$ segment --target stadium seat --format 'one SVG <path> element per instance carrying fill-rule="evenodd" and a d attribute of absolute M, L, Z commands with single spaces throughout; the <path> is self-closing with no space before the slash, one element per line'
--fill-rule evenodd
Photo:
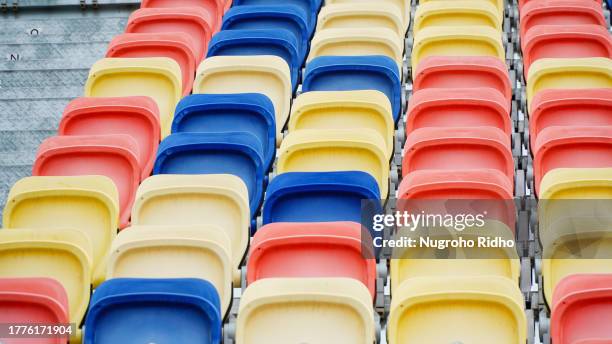
<path fill-rule="evenodd" d="M 322 4 L 323 0 L 288 0 L 282 3 L 282 7 L 299 7 L 306 15 L 308 26 L 312 32 L 314 29 L 316 24 L 317 14 Z M 279 2 L 276 0 L 234 0 L 232 4 L 236 7 L 242 5 L 279 5 Z"/>
<path fill-rule="evenodd" d="M 411 12 L 411 0 L 384 0 L 382 1 L 377 1 L 380 3 L 387 3 L 392 6 L 395 6 L 394 12 L 400 13 L 402 17 L 403 29 L 405 31 L 407 30 L 410 24 Z M 361 3 L 369 4 L 373 3 L 369 0 L 325 0 L 325 7 L 336 4 L 363 4 Z"/>
<path fill-rule="evenodd" d="M 105 57 L 126 58 L 167 57 L 173 59 L 180 66 L 182 73 L 182 92 L 183 96 L 190 94 L 195 76 L 196 63 L 195 48 L 192 39 L 186 37 L 181 33 L 172 32 L 168 33 L 129 33 L 116 36 L 110 43 Z"/>
<path fill-rule="evenodd" d="M 492 127 L 500 129 L 509 137 L 512 133 L 512 126 L 509 105 L 503 94 L 493 88 L 465 88 L 447 89 L 427 88 L 414 92 L 409 100 L 406 123 L 406 135 L 421 128 L 468 127 Z"/>
<path fill-rule="evenodd" d="M 215 18 L 215 23 L 218 25 L 211 25 L 211 26 L 215 32 L 219 30 L 219 26 L 226 8 L 226 1 L 231 4 L 231 0 L 159 0 L 142 0 L 141 4 L 141 8 L 188 8 L 199 7 L 207 12 L 209 16 Z"/>
<path fill-rule="evenodd" d="M 487 1 L 461 0 L 459 1 L 428 1 L 420 4 L 416 9 L 414 23 L 414 34 L 418 34 L 418 32 L 424 28 L 431 27 L 439 27 L 482 26 L 486 26 L 501 32 L 502 28 L 503 17 L 498 10 L 495 5 Z"/>
<path fill-rule="evenodd" d="M 340 3 L 330 4 L 323 7 L 319 15 L 317 26 L 317 30 L 321 30 L 343 28 L 352 28 L 354 29 L 367 27 L 374 28 L 386 28 L 394 32 L 400 38 L 405 36 L 406 30 L 403 24 L 403 19 L 395 4 L 382 2 L 374 3 L 352 2 L 354 3 Z"/>
<path fill-rule="evenodd" d="M 612 59 L 604 58 L 548 58 L 535 61 L 531 66 L 528 74 L 527 85 L 527 95 L 529 107 L 533 98 L 537 93 L 547 89 L 575 89 L 612 88 Z"/>
<path fill-rule="evenodd" d="M 502 61 L 505 61 L 505 52 L 499 31 L 490 27 L 484 26 L 464 26 L 462 27 L 427 27 L 422 29 L 415 35 L 414 40 L 411 62 L 413 71 L 416 71 L 421 61 L 427 57 L 434 56 L 476 56 L 480 57 L 485 56 L 495 57 Z"/>
<path fill-rule="evenodd" d="M 118 191 L 119 199 L 119 227 L 124 229 L 129 223 L 130 213 L 138 185 L 141 180 L 142 167 L 138 159 L 138 147 L 136 142 L 131 136 L 123 135 L 89 136 L 54 136 L 43 141 L 38 150 L 32 170 L 32 176 L 70 176 L 101 175 L 112 179 Z"/>
<path fill-rule="evenodd" d="M 193 93 L 210 94 L 261 93 L 269 98 L 274 103 L 276 126 L 276 145 L 279 146 L 282 139 L 282 132 L 289 115 L 292 90 L 290 71 L 287 64 L 282 58 L 275 56 L 219 56 L 208 58 L 202 62 L 198 69 Z"/>
<path fill-rule="evenodd" d="M 160 144 L 154 168 L 153 174 L 232 174 L 241 178 L 247 187 L 248 191 L 251 216 L 256 214 L 262 199 L 265 175 L 262 146 L 260 141 L 254 136 L 248 133 L 184 133 L 172 134 Z"/>
<path fill-rule="evenodd" d="M 247 187 L 241 179 L 233 175 L 209 175 L 159 175 L 153 176 L 143 181 L 138 190 L 135 204 L 132 213 L 132 225 L 137 226 L 178 226 L 183 227 L 196 226 L 220 228 L 229 238 L 231 245 L 232 260 L 235 268 L 239 267 L 248 246 L 249 236 L 250 217 Z"/>
<path fill-rule="evenodd" d="M 388 344 L 413 343 L 458 343 L 487 344 L 493 342 L 500 344 L 517 344 L 527 342 L 527 322 L 524 310 L 524 300 L 516 282 L 504 277 L 480 276 L 470 276 L 468 277 L 416 278 L 394 290 L 390 314 L 387 326 Z M 444 330 L 440 330 L 440 324 L 445 324 Z"/>
<path fill-rule="evenodd" d="M 367 172 L 374 177 L 377 181 L 382 199 L 386 199 L 389 191 L 389 162 L 385 153 L 385 143 L 381 136 L 372 129 L 364 129 L 359 131 L 349 130 L 329 130 L 300 130 L 289 133 L 280 147 L 277 169 L 278 174 L 289 172 L 317 172 L 340 171 L 362 171 Z"/>
<path fill-rule="evenodd" d="M 117 235 L 110 250 L 107 273 L 107 279 L 120 278 L 197 278 L 209 281 L 216 289 L 221 301 L 221 315 L 225 314 L 229 307 L 232 296 L 232 281 L 233 275 L 232 256 L 230 239 L 220 227 L 208 225 L 195 225 L 186 227 L 174 225 L 168 226 L 137 226 L 128 228 Z"/>
<path fill-rule="evenodd" d="M 266 169 L 270 167 L 274 159 L 276 150 L 276 129 L 273 103 L 263 94 L 249 93 L 245 94 L 199 94 L 191 95 L 183 99 L 177 106 L 172 126 L 172 133 L 191 132 L 245 132 L 253 134 L 262 144 Z"/>
<path fill-rule="evenodd" d="M 59 125 L 58 135 L 82 136 L 87 135 L 107 135 L 120 134 L 129 135 L 138 143 L 138 159 L 141 163 L 142 168 L 141 179 L 147 178 L 151 173 L 155 156 L 160 139 L 159 111 L 156 103 L 152 98 L 141 96 L 134 97 L 96 98 L 78 98 L 70 102 L 65 109 Z"/>
<path fill-rule="evenodd" d="M 526 3 L 524 7 L 521 4 L 520 19 L 520 32 L 522 36 L 526 35 L 532 28 L 541 25 L 554 25 L 558 26 L 577 25 L 600 25 L 605 27 L 608 25 L 604 16 L 601 2 L 596 0 L 592 1 L 576 0 L 531 0 Z M 519 0 L 520 3 L 525 1 Z"/>
<path fill-rule="evenodd" d="M 399 71 L 393 60 L 385 56 L 323 56 L 312 60 L 306 66 L 302 88 L 302 92 L 319 91 L 342 91 L 365 90 L 378 90 L 385 94 L 391 101 L 393 117 L 396 122 L 400 118 L 402 93 L 401 78 Z"/>
<path fill-rule="evenodd" d="M 386 56 L 392 59 L 397 63 L 398 69 L 401 70 L 403 62 L 403 39 L 394 32 L 387 28 L 371 27 L 363 27 L 359 28 L 335 28 L 320 30 L 316 32 L 312 40 L 310 53 L 308 59 L 309 62 L 318 57 L 325 56 Z"/>
<path fill-rule="evenodd" d="M 251 284 L 242 295 L 236 326 L 236 344 L 287 343 L 348 344 L 372 344 L 375 340 L 375 332 L 374 313 L 371 296 L 366 287 L 359 281 L 349 278 L 266 278 Z"/>
<path fill-rule="evenodd" d="M 362 239 L 362 225 L 357 222 L 321 222 L 319 223 L 275 223 L 264 226 L 254 235 L 251 245 L 247 269 L 247 282 L 250 286 L 255 281 L 268 278 L 343 277 L 355 279 L 362 282 L 368 289 L 373 299 L 376 294 L 376 265 L 373 251 L 367 251 L 366 241 Z"/>
<path fill-rule="evenodd" d="M 58 229 L 36 230 L 20 228 L 21 229 L 0 229 L 0 278 L 50 278 L 59 282 L 65 291 L 68 301 L 68 308 L 69 322 L 79 325 L 86 311 L 90 296 L 90 283 L 92 271 L 92 248 L 90 240 L 82 233 L 76 230 Z M 41 288 L 41 285 L 30 285 L 34 288 Z M 11 317 L 11 322 L 18 320 Z M 20 309 L 24 310 L 23 304 Z"/>
<path fill-rule="evenodd" d="M 312 30 L 309 28 L 306 15 L 301 9 L 294 6 L 262 5 L 251 5 L 247 6 L 236 6 L 231 8 L 224 16 L 221 30 L 254 30 L 265 29 L 286 30 L 292 33 L 299 45 L 299 55 L 302 60 L 304 59 L 309 47 Z"/>
<path fill-rule="evenodd" d="M 50 278 L 0 278 L 0 322 L 7 324 L 34 325 L 43 324 L 68 324 L 70 321 L 68 315 L 69 308 L 68 297 L 64 288 L 57 280 Z M 65 336 L 57 336 L 53 338 L 36 338 L 36 343 L 41 344 L 66 344 L 68 341 L 69 333 Z"/>
<path fill-rule="evenodd" d="M 102 176 L 77 176 L 73 177 L 27 177 L 16 182 L 10 191 L 3 214 L 3 228 L 24 228 L 37 229 L 42 232 L 54 229 L 74 228 L 85 234 L 89 238 L 93 251 L 91 255 L 93 272 L 92 284 L 96 285 L 103 281 L 105 274 L 105 257 L 116 234 L 119 214 L 118 197 L 116 188 L 111 180 Z"/>
<path fill-rule="evenodd" d="M 568 127 L 585 126 L 605 126 L 612 127 L 612 89 L 552 89 L 541 91 L 534 96 L 531 107 L 530 120 L 530 135 L 531 147 L 535 147 L 535 143 L 536 139 L 543 130 L 549 127 L 562 126 Z"/>
<path fill-rule="evenodd" d="M 505 63 L 497 58 L 491 57 L 434 56 L 425 58 L 420 62 L 418 68 L 414 73 L 413 91 L 416 92 L 420 90 L 431 88 L 443 88 L 447 89 L 464 88 L 492 88 L 497 90 L 504 95 L 509 106 L 512 99 L 512 91 L 507 67 Z"/>
<path fill-rule="evenodd" d="M 567 277 L 560 281 L 556 288 L 553 299 L 550 329 L 553 342 L 559 344 L 582 343 L 603 343 L 612 341 L 612 331 L 601 319 L 607 318 L 612 311 L 611 307 L 612 289 L 612 274 L 575 274 Z"/>
<path fill-rule="evenodd" d="M 173 114 L 176 106 L 182 95 L 181 73 L 179 65 L 173 59 L 160 57 L 161 58 L 107 58 L 97 61 L 90 70 L 85 87 L 85 97 L 113 97 L 136 96 L 148 96 L 154 99 L 159 107 L 160 114 L 161 134 L 162 138 L 169 135 Z"/>
<path fill-rule="evenodd" d="M 234 30 L 222 31 L 214 35 L 210 43 L 207 57 L 220 56 L 247 56 L 268 55 L 277 56 L 283 59 L 289 67 L 291 76 L 292 90 L 297 88 L 298 82 L 303 60 L 299 53 L 299 43 L 293 35 L 285 30 L 273 29 L 259 29 L 257 30 L 248 29 L 244 30 Z"/>
<path fill-rule="evenodd" d="M 387 97 L 380 91 L 364 90 L 362 91 L 337 91 L 309 92 L 299 95 L 293 102 L 288 128 L 290 132 L 305 129 L 352 129 L 356 130 L 365 129 L 373 129 L 377 131 L 386 143 L 386 150 L 388 159 L 393 154 L 394 144 L 394 121 L 391 111 L 391 106 Z"/>
<path fill-rule="evenodd" d="M 505 6 L 504 0 L 484 0 L 487 2 L 491 3 L 496 9 L 498 11 L 498 15 L 501 20 L 504 16 Z M 435 2 L 447 2 L 449 1 L 443 0 L 444 1 L 434 0 L 420 0 L 418 5 L 428 4 L 426 3 Z M 454 0 L 450 2 L 453 2 L 457 0 Z"/>
<path fill-rule="evenodd" d="M 379 201 L 381 197 L 378 185 L 375 179 L 369 173 L 358 171 L 342 171 L 340 172 L 294 172 L 281 174 L 272 179 L 266 191 L 266 197 L 262 212 L 263 224 L 279 222 L 324 222 L 343 221 L 362 222 L 362 200 L 376 200 L 372 204 L 374 213 L 382 213 L 382 208 Z"/>
<path fill-rule="evenodd" d="M 99 287 L 93 295 L 85 325 L 84 344 L 104 344 L 134 342 L 200 344 L 220 344 L 222 320 L 220 314 L 220 301 L 215 289 L 210 282 L 198 279 L 155 279 L 117 278 L 106 282 Z"/>
<path fill-rule="evenodd" d="M 575 127 L 550 127 L 543 130 L 539 133 L 534 146 L 532 149 L 534 157 L 533 166 L 536 191 L 539 195 L 540 186 L 540 182 L 546 173 L 554 169 L 561 168 L 603 168 L 612 167 L 612 154 L 610 154 L 612 147 L 612 127 L 594 126 L 596 127 L 573 126 Z"/>
<path fill-rule="evenodd" d="M 136 10 L 130 16 L 125 31 L 127 33 L 159 33 L 178 32 L 183 33 L 186 37 L 190 37 L 194 44 L 195 49 L 196 63 L 203 60 L 206 56 L 207 48 L 213 32 L 216 32 L 220 22 L 216 16 L 203 9 L 192 7 L 187 8 L 148 8 Z"/>
<path fill-rule="evenodd" d="M 599 25 L 568 25 L 562 26 L 540 25 L 530 29 L 528 33 L 523 36 L 523 55 L 524 71 L 529 71 L 529 68 L 534 61 L 544 58 L 576 58 L 597 57 L 612 58 L 612 37 L 606 27 Z"/>

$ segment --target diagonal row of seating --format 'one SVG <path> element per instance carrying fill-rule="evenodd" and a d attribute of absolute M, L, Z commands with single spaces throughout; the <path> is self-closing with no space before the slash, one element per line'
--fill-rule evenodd
<path fill-rule="evenodd" d="M 595 341 L 604 342 L 612 340 L 612 331 L 597 320 L 610 315 L 611 271 L 606 251 L 609 247 L 609 203 L 612 187 L 612 69 L 612 40 L 600 1 L 532 0 L 521 4 L 521 45 L 525 68 L 530 142 L 533 159 L 533 186 L 539 198 L 539 237 L 543 250 L 542 272 L 543 298 L 551 312 L 550 329 L 546 320 L 547 311 L 543 310 L 540 317 L 541 330 L 545 336 L 545 341 L 557 344 Z M 608 208 L 601 214 L 597 211 Z"/>

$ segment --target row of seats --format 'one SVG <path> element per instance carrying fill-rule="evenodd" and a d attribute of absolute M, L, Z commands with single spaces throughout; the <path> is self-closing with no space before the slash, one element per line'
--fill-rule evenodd
<path fill-rule="evenodd" d="M 533 157 L 534 187 L 539 199 L 539 236 L 543 249 L 542 277 L 544 298 L 551 311 L 550 336 L 554 344 L 612 340 L 612 332 L 596 320 L 609 314 L 610 269 L 606 257 L 608 239 L 609 221 L 593 209 L 610 207 L 608 203 L 612 189 L 612 162 L 610 152 L 612 140 L 612 39 L 600 2 L 561 0 L 550 1 L 532 0 L 521 5 L 521 43 L 527 86 L 530 144 Z"/>

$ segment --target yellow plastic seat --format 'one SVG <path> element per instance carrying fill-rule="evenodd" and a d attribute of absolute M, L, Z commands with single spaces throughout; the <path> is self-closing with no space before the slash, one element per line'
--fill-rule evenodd
<path fill-rule="evenodd" d="M 431 1 L 420 4 L 417 8 L 414 21 L 414 33 L 416 34 L 422 29 L 427 27 L 450 26 L 483 26 L 490 27 L 499 31 L 499 35 L 501 36 L 502 23 L 503 19 L 495 6 L 489 2 L 477 0 L 455 0 L 451 1 Z"/>
<path fill-rule="evenodd" d="M 612 88 L 612 59 L 600 57 L 594 58 L 547 58 L 536 60 L 530 67 L 527 79 L 527 96 L 529 105 L 535 95 L 539 92 L 546 89 L 576 89 L 599 88 Z"/>
<path fill-rule="evenodd" d="M 391 281 L 392 293 L 399 289 L 401 284 L 408 279 L 425 277 L 478 276 L 495 276 L 508 278 L 518 284 L 520 273 L 520 264 L 518 255 L 515 248 L 476 247 L 472 248 L 449 248 L 445 251 L 450 255 L 446 258 L 439 258 L 440 251 L 436 248 L 418 247 L 414 248 L 396 248 L 393 252 L 393 257 L 390 261 Z M 511 230 L 504 223 L 489 219 L 484 227 L 470 227 L 460 232 L 453 229 L 433 228 L 428 232 L 422 232 L 427 229 L 420 229 L 413 231 L 404 228 L 398 232 L 398 238 L 414 238 L 418 242 L 421 237 L 426 237 L 433 240 L 452 240 L 461 237 L 467 240 L 477 240 L 482 237 L 497 238 L 514 241 L 514 236 Z"/>
<path fill-rule="evenodd" d="M 143 226 L 213 226 L 224 232 L 230 240 L 233 265 L 234 269 L 239 267 L 248 245 L 249 239 L 250 213 L 247 188 L 242 179 L 233 175 L 156 175 L 145 179 L 138 189 L 136 200 L 132 212 L 132 224 Z"/>
<path fill-rule="evenodd" d="M 395 291 L 392 299 L 389 319 L 387 325 L 388 344 L 421 343 L 522 344 L 527 340 L 527 323 L 524 311 L 524 302 L 522 294 L 515 281 L 503 277 L 485 276 L 470 276 L 468 277 L 428 277 L 416 278 L 404 283 Z"/>
<path fill-rule="evenodd" d="M 233 272 L 231 260 L 231 249 L 229 239 L 222 229 L 215 226 L 193 226 L 189 227 L 175 226 L 134 226 L 121 231 L 112 245 L 108 266 L 107 278 L 199 278 L 211 282 L 216 288 L 220 297 L 222 309 L 224 313 L 228 310 L 232 296 L 232 284 Z"/>
<path fill-rule="evenodd" d="M 491 4 L 496 8 L 498 14 L 498 18 L 499 17 L 501 21 L 504 17 L 504 13 L 505 9 L 504 0 L 485 0 L 485 1 Z M 433 2 L 438 2 L 451 3 L 456 1 L 458 0 L 419 0 L 419 5 L 421 6 L 428 3 Z"/>
<path fill-rule="evenodd" d="M 612 266 L 610 262 L 612 247 L 612 191 L 612 168 L 564 168 L 551 170 L 542 178 L 539 204 L 540 238 L 543 248 L 542 274 L 544 279 L 544 295 L 550 305 L 555 287 L 564 277 L 574 274 L 603 273 L 612 273 Z"/>
<path fill-rule="evenodd" d="M 495 57 L 505 62 L 505 51 L 502 42 L 500 32 L 490 27 L 482 26 L 440 27 L 423 27 L 415 36 L 411 59 L 412 69 L 415 72 L 420 61 L 429 56 L 488 56 Z"/>
<path fill-rule="evenodd" d="M 411 0 L 381 0 L 374 2 L 378 5 L 383 3 L 387 3 L 396 7 L 395 11 L 401 14 L 402 18 L 403 28 L 404 32 L 406 31 L 410 23 L 411 11 Z M 325 5 L 322 9 L 330 5 L 337 4 L 348 4 L 353 5 L 366 3 L 369 4 L 373 4 L 372 0 L 325 0 Z"/>
<path fill-rule="evenodd" d="M 277 147 L 282 139 L 282 130 L 288 118 L 290 109 L 290 103 L 292 96 L 292 87 L 289 67 L 283 59 L 277 56 L 216 56 L 205 59 L 199 66 L 194 84 L 193 93 L 223 94 L 246 93 L 258 93 L 266 95 L 274 103 L 276 121 Z"/>
<path fill-rule="evenodd" d="M 377 132 L 371 129 L 356 130 L 300 130 L 289 133 L 280 147 L 277 173 L 294 172 L 318 172 L 341 171 L 361 171 L 369 173 L 376 179 L 383 199 L 387 198 L 389 187 L 389 164 L 385 153 L 386 149 L 385 142 Z"/>
<path fill-rule="evenodd" d="M 61 283 L 67 294 L 69 305 L 69 314 L 70 322 L 79 325 L 87 309 L 90 296 L 90 284 L 92 269 L 92 246 L 87 236 L 80 231 L 67 229 L 53 229 L 45 230 L 18 228 L 20 229 L 0 229 L 0 278 L 43 277 L 52 278 Z"/>
<path fill-rule="evenodd" d="M 379 2 L 381 3 L 340 3 L 323 6 L 318 16 L 317 30 L 321 30 L 337 28 L 348 28 L 377 27 L 390 29 L 400 37 L 404 37 L 406 29 L 403 24 L 403 20 L 396 5 L 391 3 Z"/>
<path fill-rule="evenodd" d="M 170 134 L 175 107 L 182 97 L 182 80 L 180 67 L 173 59 L 161 57 L 153 58 L 105 58 L 98 61 L 91 67 L 85 87 L 85 97 L 113 97 L 136 96 L 149 96 L 155 100 L 159 108 L 162 139 Z"/>
<path fill-rule="evenodd" d="M 96 286 L 104 280 L 105 272 L 105 257 L 117 232 L 119 216 L 118 194 L 114 184 L 109 178 L 102 176 L 73 176 L 69 177 L 29 177 L 19 180 L 10 191 L 7 200 L 3 215 L 3 228 L 22 228 L 35 229 L 42 232 L 55 229 L 73 229 L 78 230 L 87 236 L 92 246 L 92 283 Z"/>
<path fill-rule="evenodd" d="M 307 61 L 310 61 L 317 57 L 324 56 L 349 56 L 378 55 L 387 56 L 392 59 L 398 64 L 398 68 L 402 69 L 403 59 L 403 38 L 391 30 L 386 28 L 370 27 L 360 28 L 332 28 L 317 31 L 311 43 L 311 49 Z"/>
<path fill-rule="evenodd" d="M 377 131 L 386 143 L 386 154 L 389 159 L 393 153 L 394 137 L 394 122 L 390 103 L 387 97 L 381 91 L 367 90 L 361 91 L 321 91 L 307 92 L 298 96 L 294 101 L 288 127 L 290 132 L 306 129 L 350 129 L 358 131 L 362 129 L 373 129 Z"/>
<path fill-rule="evenodd" d="M 335 344 L 372 344 L 375 340 L 375 327 L 371 295 L 363 284 L 357 280 L 345 278 L 267 278 L 256 281 L 246 289 L 241 299 L 236 326 L 236 344 L 302 343 Z"/>

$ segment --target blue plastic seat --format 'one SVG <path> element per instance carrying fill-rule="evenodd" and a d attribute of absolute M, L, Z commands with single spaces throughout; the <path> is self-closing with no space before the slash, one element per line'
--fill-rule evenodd
<path fill-rule="evenodd" d="M 312 30 L 308 25 L 306 14 L 301 7 L 293 6 L 265 6 L 252 5 L 250 6 L 240 6 L 232 7 L 224 16 L 222 26 L 222 30 L 255 30 L 264 29 L 285 30 L 290 32 L 294 35 L 299 46 L 299 56 L 303 60 L 307 54 Z"/>
<path fill-rule="evenodd" d="M 199 279 L 152 279 L 119 278 L 106 281 L 98 287 L 93 295 L 85 325 L 84 344 L 146 343 L 169 344 L 177 343 L 186 344 L 218 344 L 221 340 L 221 322 L 219 297 L 213 285 L 207 281 Z"/>
<path fill-rule="evenodd" d="M 185 97 L 178 103 L 172 126 L 172 133 L 190 132 L 211 133 L 244 132 L 250 133 L 259 139 L 263 147 L 265 167 L 269 169 L 274 158 L 276 149 L 274 105 L 268 97 L 262 94 L 254 93 L 245 93 L 241 94 L 196 94 Z"/>
<path fill-rule="evenodd" d="M 285 30 L 263 29 L 261 30 L 237 30 L 221 31 L 214 35 L 209 45 L 208 53 L 207 57 L 220 56 L 240 56 L 263 55 L 273 55 L 283 58 L 287 63 L 291 72 L 291 80 L 294 91 L 296 89 L 299 75 L 303 61 L 299 56 L 298 43 L 294 35 Z"/>
<path fill-rule="evenodd" d="M 248 5 L 272 5 L 286 7 L 289 5 L 294 5 L 302 9 L 307 15 L 307 21 L 309 29 L 313 32 L 316 25 L 317 17 L 319 11 L 323 0 L 286 0 L 282 1 L 276 0 L 233 0 L 233 6 Z"/>
<path fill-rule="evenodd" d="M 263 157 L 263 148 L 259 139 L 250 133 L 242 132 L 232 132 L 228 133 L 182 133 L 172 134 L 162 141 L 159 147 L 152 174 L 231 174 L 240 177 L 246 184 L 249 194 L 251 216 L 255 215 L 262 200 L 264 183 L 266 178 Z"/>
<path fill-rule="evenodd" d="M 302 87 L 302 92 L 317 91 L 338 91 L 361 90 L 377 90 L 383 92 L 389 99 L 392 105 L 392 110 L 395 122 L 399 119 L 401 110 L 401 77 L 396 62 L 385 56 L 320 56 L 307 64 Z"/>

